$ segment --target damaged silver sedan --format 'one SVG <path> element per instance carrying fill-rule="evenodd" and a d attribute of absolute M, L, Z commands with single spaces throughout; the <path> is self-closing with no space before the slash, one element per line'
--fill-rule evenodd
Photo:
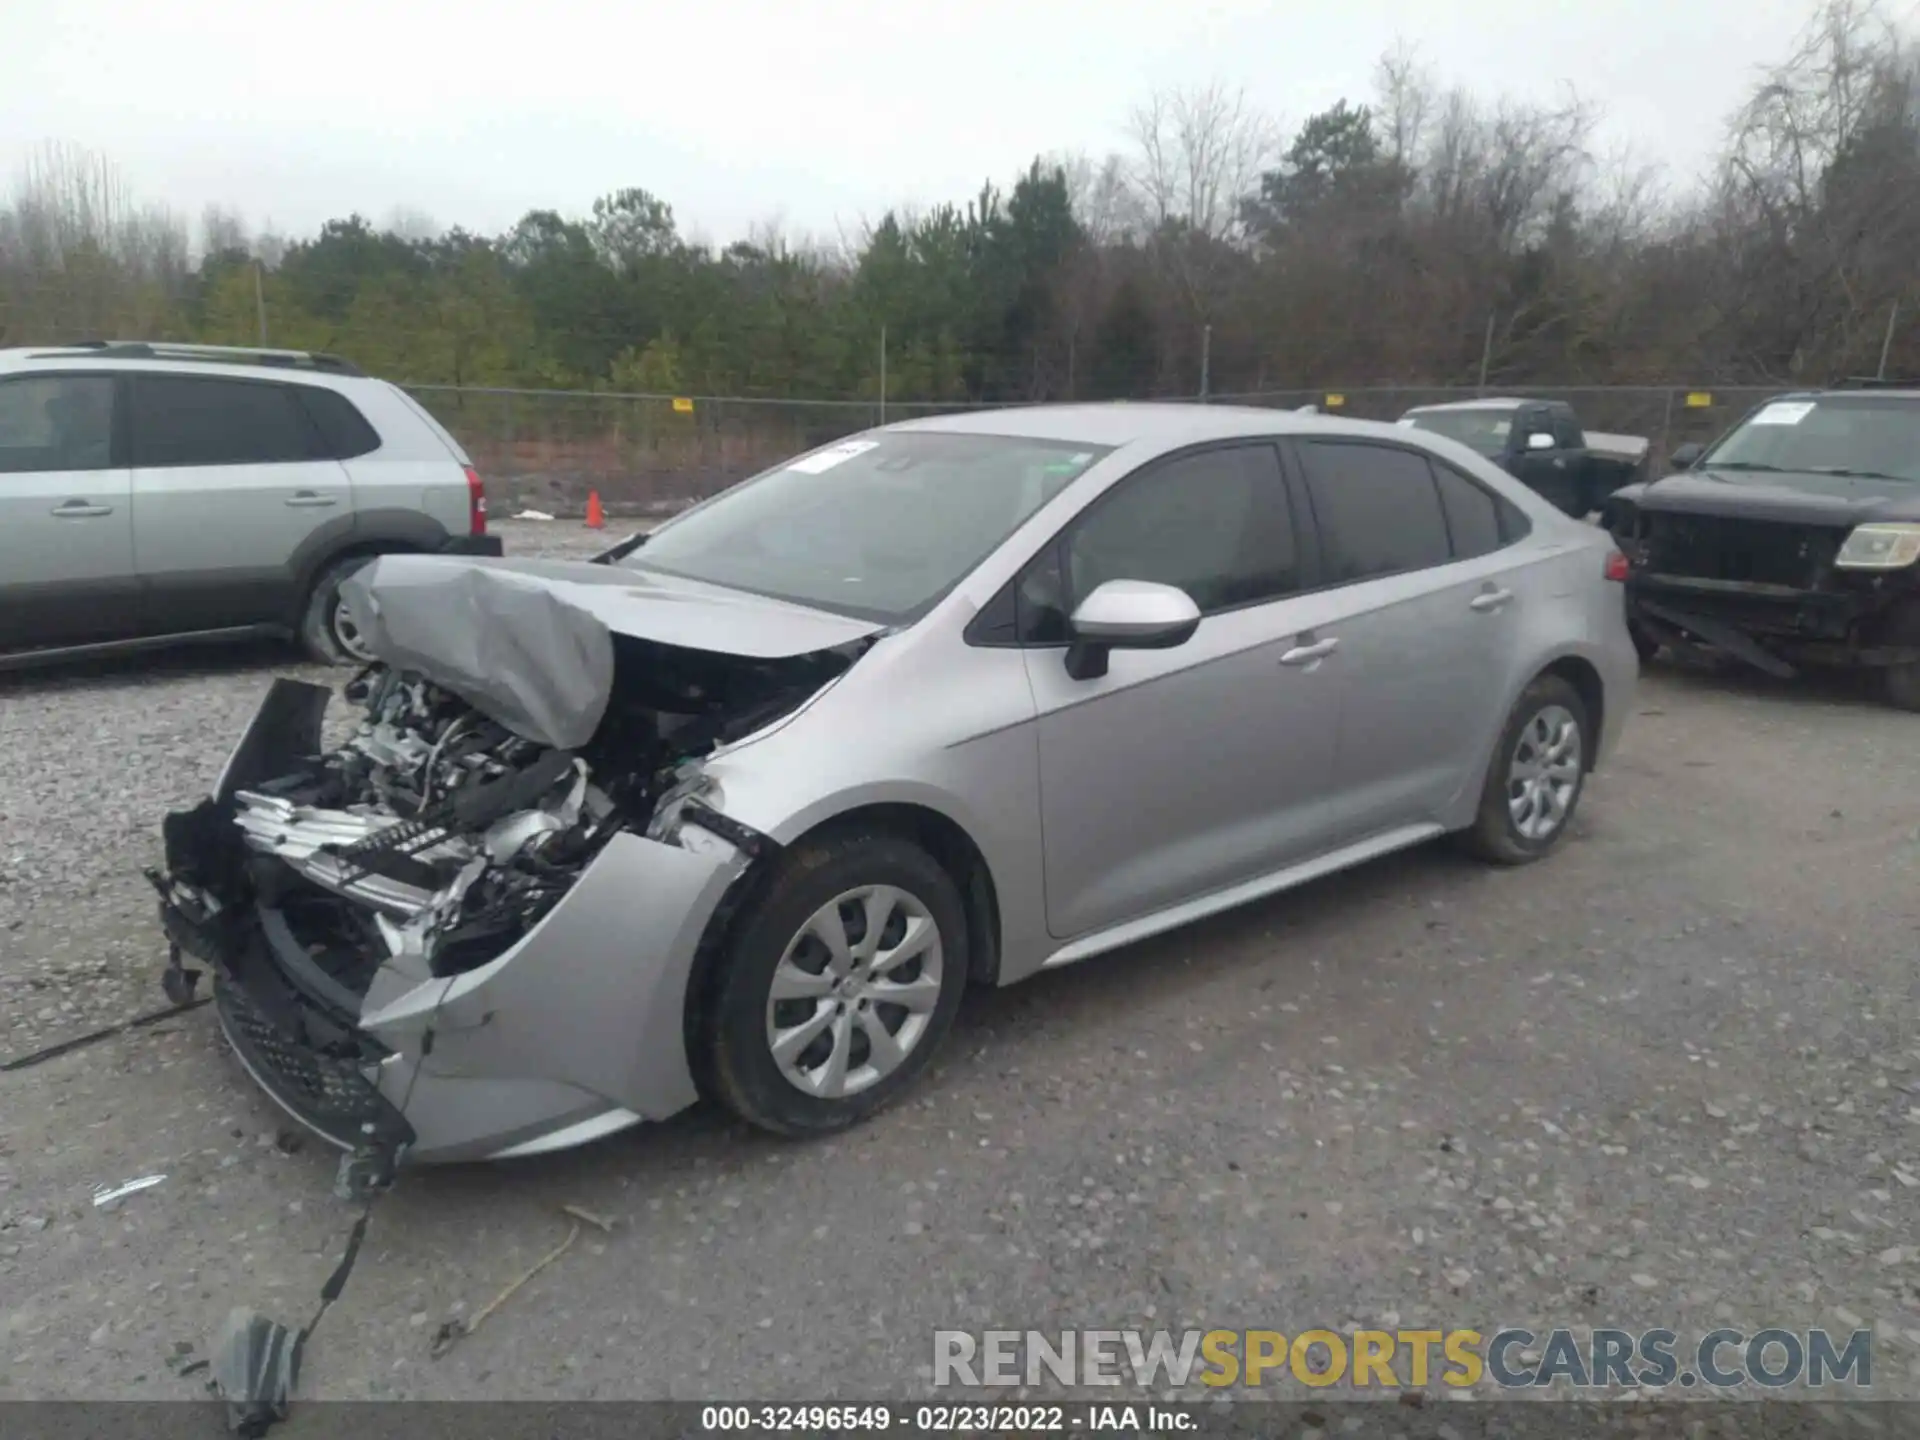
<path fill-rule="evenodd" d="M 970 981 L 1004 985 L 1448 831 L 1503 864 L 1542 857 L 1563 837 L 1587 775 L 1614 743 L 1638 672 L 1607 535 L 1567 519 L 1469 450 L 1408 430 L 1221 406 L 1056 407 L 910 422 L 809 452 L 585 563 L 387 555 L 350 580 L 344 596 L 377 663 L 346 687 L 357 714 L 343 744 L 323 744 L 327 690 L 277 680 L 207 801 L 166 818 L 160 889 L 176 999 L 209 967 L 222 1026 L 242 1064 L 280 1104 L 376 1175 L 398 1162 L 521 1156 L 577 1144 L 710 1098 L 776 1133 L 825 1133 L 895 1097 L 930 1061 Z"/>

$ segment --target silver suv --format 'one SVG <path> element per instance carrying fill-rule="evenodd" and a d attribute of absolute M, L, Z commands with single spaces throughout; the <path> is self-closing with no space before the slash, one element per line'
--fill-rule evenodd
<path fill-rule="evenodd" d="M 500 540 L 487 534 L 484 485 L 460 445 L 406 392 L 335 357 L 299 352 L 121 342 L 0 351 L 0 669 L 54 657 L 145 648 L 186 640 L 296 636 L 318 660 L 345 665 L 371 658 L 339 597 L 340 582 L 379 553 L 412 552 L 500 555 Z"/>

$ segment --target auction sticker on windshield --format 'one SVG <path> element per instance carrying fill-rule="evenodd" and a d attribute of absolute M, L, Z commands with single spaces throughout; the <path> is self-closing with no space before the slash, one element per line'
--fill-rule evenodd
<path fill-rule="evenodd" d="M 796 461 L 787 466 L 787 470 L 809 474 L 820 474 L 856 456 L 877 447 L 878 441 L 856 440 L 839 443 Z"/>
<path fill-rule="evenodd" d="M 1750 423 L 1756 425 L 1796 425 L 1815 409 L 1814 402 L 1776 402 L 1766 406 L 1754 416 Z"/>

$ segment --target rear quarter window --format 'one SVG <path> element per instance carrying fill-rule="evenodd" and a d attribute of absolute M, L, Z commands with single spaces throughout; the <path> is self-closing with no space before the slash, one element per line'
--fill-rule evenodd
<path fill-rule="evenodd" d="M 1489 553 L 1502 547 L 1506 542 L 1500 510 L 1501 500 L 1483 487 L 1441 462 L 1433 461 L 1431 467 L 1438 488 L 1455 558 L 1466 559 Z"/>
<path fill-rule="evenodd" d="M 311 386 L 298 386 L 294 391 L 319 434 L 328 454 L 335 460 L 346 460 L 370 453 L 382 445 L 381 437 L 351 401 L 337 391 Z"/>

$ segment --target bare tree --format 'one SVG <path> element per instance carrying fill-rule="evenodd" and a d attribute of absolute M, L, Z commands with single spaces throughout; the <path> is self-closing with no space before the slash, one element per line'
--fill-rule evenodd
<path fill-rule="evenodd" d="M 1136 152 L 1129 178 L 1135 196 L 1154 228 L 1175 224 L 1211 241 L 1224 242 L 1237 238 L 1241 229 L 1241 200 L 1255 189 L 1261 173 L 1274 163 L 1280 151 L 1280 134 L 1273 120 L 1248 102 L 1242 90 L 1228 90 L 1217 83 L 1196 89 L 1157 92 L 1130 115 L 1128 130 Z"/>
<path fill-rule="evenodd" d="M 251 253 L 252 241 L 244 220 L 238 212 L 216 205 L 209 205 L 203 211 L 201 221 L 201 255 L 208 257 L 229 253 Z"/>
<path fill-rule="evenodd" d="M 1375 70 L 1376 124 L 1387 158 L 1402 166 L 1411 166 L 1426 140 L 1426 129 L 1435 105 L 1436 86 L 1431 74 L 1412 45 L 1402 39 L 1380 59 Z"/>
<path fill-rule="evenodd" d="M 1098 160 L 1081 151 L 1055 153 L 1043 158 L 1045 167 L 1059 169 L 1066 178 L 1072 211 L 1091 241 L 1099 247 L 1115 243 L 1135 230 L 1141 212 L 1129 188 L 1128 162 L 1115 153 Z"/>
<path fill-rule="evenodd" d="M 419 208 L 408 205 L 399 205 L 390 210 L 383 227 L 386 232 L 406 241 L 419 242 L 434 239 L 440 232 L 440 228 L 431 216 Z"/>
<path fill-rule="evenodd" d="M 105 157 L 75 146 L 48 145 L 29 159 L 20 172 L 10 201 L 0 209 L 0 326 L 8 340 L 68 338 L 75 334 L 146 333 L 161 324 L 171 302 L 182 292 L 189 263 L 186 229 L 165 209 L 137 204 L 121 173 Z"/>
<path fill-rule="evenodd" d="M 289 242 L 286 237 L 273 229 L 270 220 L 255 236 L 253 242 L 253 253 L 268 270 L 277 269 L 289 248 Z"/>
<path fill-rule="evenodd" d="M 1826 0 L 1787 62 L 1773 71 L 1733 119 L 1719 219 L 1723 233 L 1740 236 L 1740 288 L 1728 297 L 1729 313 L 1759 321 L 1748 299 L 1756 292 L 1776 295 L 1763 326 L 1747 325 L 1741 347 L 1765 373 L 1805 370 L 1818 357 L 1861 356 L 1879 334 L 1891 295 L 1910 287 L 1911 257 L 1920 240 L 1920 210 L 1915 58 L 1872 0 Z"/>

